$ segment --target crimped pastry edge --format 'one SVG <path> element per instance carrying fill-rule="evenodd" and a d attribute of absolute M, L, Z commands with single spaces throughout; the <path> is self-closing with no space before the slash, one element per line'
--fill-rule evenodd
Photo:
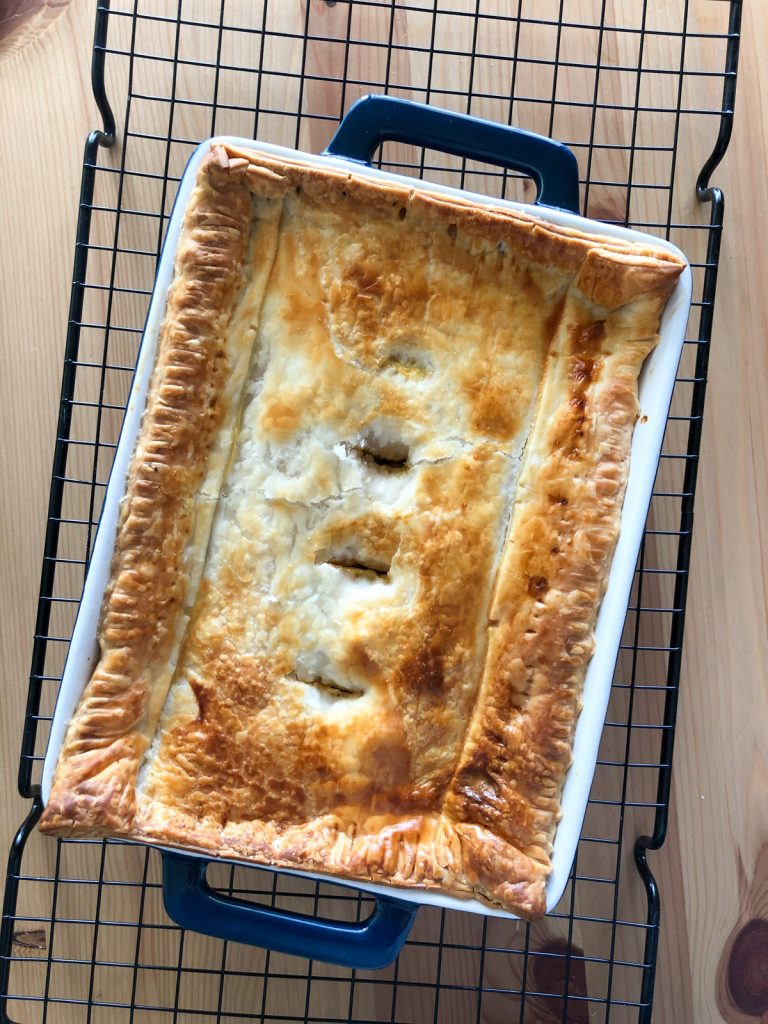
<path fill-rule="evenodd" d="M 373 182 L 361 175 L 324 170 L 296 161 L 283 161 L 231 147 L 216 147 L 201 169 L 213 189 L 226 189 L 228 183 L 244 182 L 257 195 L 277 195 L 291 187 L 306 188 L 318 202 L 329 201 L 341 191 L 357 192 L 375 205 L 405 204 L 407 208 L 452 223 L 493 242 L 513 246 L 520 256 L 573 276 L 576 287 L 593 304 L 608 309 L 626 305 L 641 296 L 662 308 L 683 266 L 667 249 L 635 245 L 551 225 L 527 214 L 509 210 L 492 209 L 464 200 L 455 200 L 403 186 Z M 132 804 L 111 804 L 111 816 L 104 813 L 105 801 L 94 799 L 77 807 L 69 803 L 69 812 L 49 806 L 43 816 L 42 830 L 89 832 L 124 835 L 198 848 L 217 855 L 229 855 L 226 841 L 197 844 L 197 829 L 184 829 L 168 823 L 167 830 L 135 828 Z M 495 897 L 494 887 L 481 885 L 452 886 L 447 877 L 441 887 L 455 895 L 476 895 L 528 917 L 538 917 L 544 910 L 546 870 L 534 873 L 521 891 Z M 113 762 L 121 767 L 115 780 L 115 798 L 122 783 L 130 787 L 147 743 L 127 732 L 120 757 Z M 105 747 L 98 738 L 85 752 L 89 765 L 84 775 L 78 771 L 79 783 L 103 766 Z M 248 858 L 275 866 L 295 868 L 302 865 L 285 858 L 260 859 L 253 851 Z M 414 884 L 399 867 L 387 877 L 396 884 Z M 60 790 L 67 788 L 66 758 L 56 770 Z M 386 881 L 370 868 L 370 881 Z M 473 835 L 463 836 L 470 849 L 474 849 Z M 502 892 L 507 892 L 510 883 L 499 881 Z M 472 832 L 472 826 L 459 825 L 459 830 Z M 234 846 L 230 854 L 241 859 Z M 338 874 L 347 874 L 342 864 Z M 605 577 L 611 563 L 607 558 Z M 366 875 L 352 875 L 364 881 Z"/>

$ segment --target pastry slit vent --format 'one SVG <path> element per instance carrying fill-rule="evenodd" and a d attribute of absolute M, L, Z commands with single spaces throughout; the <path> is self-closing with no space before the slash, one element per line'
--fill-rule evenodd
<path fill-rule="evenodd" d="M 391 567 L 391 560 L 386 560 L 363 551 L 355 542 L 353 541 L 342 546 L 317 551 L 315 555 L 315 565 L 326 564 L 357 577 L 374 581 L 389 582 L 389 571 Z"/>
<path fill-rule="evenodd" d="M 331 680 L 326 677 L 303 672 L 298 669 L 288 674 L 288 678 L 315 688 L 319 691 L 335 699 L 354 698 L 363 696 L 365 691 L 360 687 Z"/>
<path fill-rule="evenodd" d="M 387 356 L 381 366 L 381 370 L 390 370 L 402 375 L 420 377 L 425 376 L 434 369 L 432 360 L 423 352 L 411 347 L 403 347 L 392 350 Z"/>
<path fill-rule="evenodd" d="M 382 472 L 402 472 L 409 468 L 410 447 L 400 440 L 383 438 L 376 433 L 368 432 L 357 443 L 349 446 L 349 451 L 363 462 Z"/>

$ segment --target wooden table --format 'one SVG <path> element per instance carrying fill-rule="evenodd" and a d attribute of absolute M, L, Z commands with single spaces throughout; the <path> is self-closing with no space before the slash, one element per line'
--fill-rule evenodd
<path fill-rule="evenodd" d="M 669 837 L 663 851 L 651 859 L 664 895 L 655 1020 L 680 1024 L 726 1020 L 738 1024 L 760 1019 L 735 1010 L 725 988 L 724 964 L 737 936 L 736 972 L 731 979 L 745 1007 L 744 972 L 752 972 L 753 1009 L 766 1010 L 768 891 L 768 652 L 766 551 L 768 547 L 766 440 L 768 436 L 767 348 L 768 238 L 768 70 L 762 53 L 768 33 L 768 7 L 756 1 L 746 4 L 735 133 L 726 162 L 714 175 L 728 197 L 700 474 Z M 91 0 L 50 3 L 0 46 L 0 227 L 0 340 L 2 344 L 3 528 L 0 534 L 1 631 L 5 668 L 2 696 L 2 801 L 0 837 L 5 846 L 25 811 L 25 804 L 13 794 L 35 610 L 68 300 L 83 139 L 97 119 L 89 82 L 93 8 Z M 713 0 L 696 0 L 693 16 L 706 18 Z M 757 917 L 764 925 L 743 926 Z"/>

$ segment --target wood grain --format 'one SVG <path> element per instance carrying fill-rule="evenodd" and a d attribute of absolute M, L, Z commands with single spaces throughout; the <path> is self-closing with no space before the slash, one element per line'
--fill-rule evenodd
<path fill-rule="evenodd" d="M 665 851 L 654 859 L 665 900 L 658 988 L 658 1020 L 676 1020 L 674 996 L 681 977 L 691 980 L 687 1019 L 698 1022 L 722 1020 L 716 1000 L 718 968 L 730 935 L 744 920 L 744 879 L 754 879 L 768 832 L 768 690 L 765 685 L 768 662 L 768 577 L 765 564 L 768 437 L 766 315 L 768 211 L 768 186 L 764 171 L 768 149 L 768 79 L 760 41 L 768 31 L 768 10 L 764 5 L 746 4 L 734 136 L 726 162 L 714 178 L 725 189 L 727 206 L 697 501 L 696 522 L 673 789 L 671 833 Z M 687 933 L 687 958 L 678 960 L 677 935 Z M 762 974 L 768 977 L 768 953 L 762 948 Z"/>
<path fill-rule="evenodd" d="M 54 19 L 64 11 L 70 0 L 6 0 L 0 11 L 0 59 L 6 58 L 20 52 L 31 43 L 33 39 L 46 30 Z"/>
<path fill-rule="evenodd" d="M 3 793 L 0 834 L 5 848 L 27 809 L 16 795 L 16 778 L 40 568 L 70 286 L 66 269 L 72 262 L 83 140 L 96 114 L 89 89 L 88 45 L 92 35 L 92 11 L 88 0 L 75 0 L 40 34 L 30 34 L 23 46 L 0 57 L 0 172 L 6 187 L 0 189 L 0 222 L 4 239 L 0 251 L 0 339 L 3 371 L 0 375 L 0 405 L 3 429 L 0 552 L 4 684 L 1 692 Z"/>
<path fill-rule="evenodd" d="M 768 833 L 768 718 L 765 550 L 768 546 L 767 398 L 768 187 L 764 171 L 768 157 L 768 72 L 760 48 L 768 33 L 766 5 L 747 4 L 735 136 L 726 164 L 715 174 L 728 199 L 699 488 L 669 840 L 650 860 L 662 887 L 663 915 L 655 1020 L 684 1024 L 760 1020 L 761 978 L 768 974 L 762 938 Z M 72 0 L 44 30 L 0 60 L 1 248 L 0 342 L 3 346 L 0 404 L 4 433 L 0 585 L 5 682 L 1 695 L 3 791 L 0 838 L 6 845 L 26 808 L 13 794 L 31 645 L 68 301 L 83 139 L 98 119 L 89 84 L 93 10 L 91 0 Z M 34 962 L 42 943 L 86 963 L 51 970 L 51 992 L 58 997 L 130 1000 L 134 984 L 136 1002 L 215 1009 L 218 987 L 204 971 L 220 966 L 221 946 L 192 935 L 181 949 L 176 932 L 167 931 L 158 889 L 158 857 L 133 849 L 63 846 L 59 874 L 71 878 L 149 879 L 145 900 L 123 885 L 103 886 L 100 926 L 19 924 L 16 951 L 28 961 L 24 984 L 31 995 L 45 985 L 45 964 Z M 406 89 L 423 87 L 429 68 L 427 54 L 403 46 L 427 46 L 434 27 L 439 49 L 470 50 L 471 36 L 446 35 L 430 14 L 392 19 L 368 5 L 297 3 L 279 6 L 282 26 L 324 35 L 329 42 L 308 52 L 306 70 L 315 79 L 298 143 L 309 150 L 322 148 L 340 111 L 366 87 L 340 84 L 345 65 L 351 80 L 381 79 L 388 60 L 393 81 Z M 575 140 L 588 136 L 594 80 L 582 65 L 595 61 L 595 33 L 564 33 L 559 43 L 564 68 L 557 82 L 540 59 L 551 60 L 556 34 L 525 22 L 496 24 L 476 48 L 501 55 L 519 51 L 531 59 L 517 71 L 515 105 L 480 97 L 471 111 Z M 429 978 L 458 986 L 475 984 L 480 967 L 476 951 L 446 955 L 439 969 L 426 946 L 403 962 L 396 999 L 403 1020 L 433 1019 L 433 993 L 408 983 Z M 627 180 L 627 152 L 606 148 L 596 158 L 588 209 L 595 216 L 623 217 L 626 209 L 665 221 L 667 196 L 610 184 Z M 433 102 L 466 110 L 466 99 L 440 89 L 484 93 L 511 94 L 513 69 L 507 61 L 437 58 L 432 65 Z M 584 844 L 579 873 L 612 876 L 618 861 L 622 874 L 620 917 L 642 921 L 644 896 L 633 876 L 631 838 L 652 825 L 648 808 L 631 806 L 625 814 L 626 842 L 620 851 Z M 232 975 L 226 1005 L 253 1013 L 255 999 L 271 1012 L 304 1014 L 306 963 L 272 957 L 271 968 L 289 976 L 257 990 L 251 977 Z M 296 144 L 296 121 L 266 113 L 254 124 L 255 87 L 222 75 L 218 100 L 230 106 L 226 130 Z M 714 142 L 716 123 L 705 117 L 682 132 L 672 211 L 676 222 L 703 221 L 689 182 Z M 134 104 L 132 129 L 193 139 L 222 129 L 203 106 Z M 527 982 L 541 991 L 561 991 L 566 923 L 553 917 L 532 928 Z M 25 894 L 25 913 L 64 920 L 96 916 L 96 886 L 62 884 L 53 907 L 51 885 L 40 883 Z M 569 967 L 570 1021 L 599 1020 L 607 982 L 604 964 L 575 959 Z M 600 94 L 617 105 L 600 119 L 597 141 L 629 135 L 637 82 L 629 76 L 603 72 Z M 151 268 L 137 258 L 120 261 L 114 323 L 142 323 L 146 297 L 129 291 L 151 285 Z M 106 215 L 93 218 L 94 241 L 153 251 L 159 242 L 157 223 L 130 217 L 117 228 Z M 601 753 L 604 759 L 652 761 L 658 756 L 658 734 L 607 728 Z M 143 963 L 197 967 L 174 993 L 175 972 L 90 969 L 91 956 L 135 962 L 137 931 L 114 922 L 144 924 L 138 949 Z M 484 985 L 504 989 L 521 979 L 523 956 L 496 952 L 484 958 Z M 394 989 L 362 982 L 355 998 L 355 1014 L 389 1020 Z M 349 985 L 315 983 L 312 1013 L 347 1015 Z M 611 929 L 579 922 L 574 929 L 574 945 L 594 957 L 610 952 Z M 290 79 L 270 76 L 260 97 L 263 110 L 295 109 L 297 99 Z M 575 909 L 611 918 L 612 889 L 580 882 Z M 475 997 L 458 990 L 445 994 L 438 1018 L 446 1024 L 462 1024 L 474 1014 Z M 632 34 L 606 34 L 603 63 L 633 67 L 638 57 Z M 213 71 L 181 65 L 176 84 L 178 96 L 211 95 Z M 154 209 L 161 200 L 156 183 L 127 178 L 123 207 Z M 48 876 L 55 869 L 55 844 L 34 836 L 24 863 L 29 872 Z M 720 80 L 689 80 L 683 103 L 711 107 L 719 102 Z M 299 70 L 302 49 L 276 36 L 266 56 L 272 67 Z M 637 182 L 662 180 L 669 171 L 663 153 L 641 152 L 634 170 Z M 646 66 L 673 66 L 679 55 L 670 36 L 649 36 Z M 705 31 L 722 22 L 722 6 L 711 0 L 691 0 L 691 27 Z M 266 954 L 235 945 L 225 953 L 230 971 L 263 971 Z M 478 945 L 483 922 L 466 915 L 451 917 L 449 942 Z M 489 994 L 481 1006 L 484 1024 L 517 1019 L 511 997 Z M 487 945 L 523 949 L 524 929 L 488 924 Z M 654 799 L 655 773 L 630 775 L 628 799 L 638 805 Z M 529 999 L 526 1020 L 558 1021 L 564 1007 L 555 999 Z M 639 693 L 633 720 L 660 721 L 662 693 Z M 615 939 L 621 958 L 642 958 L 642 932 L 624 928 Z M 613 980 L 613 998 L 637 998 L 637 972 L 618 969 Z M 607 805 L 591 808 L 589 821 L 600 835 L 618 827 L 618 812 Z M 664 642 L 667 619 L 643 614 L 640 641 Z M 124 110 L 124 71 L 116 61 L 107 67 L 116 114 Z M 135 339 L 113 331 L 109 352 L 114 362 L 131 362 Z M 245 35 L 227 40 L 229 62 L 257 64 Z M 645 583 L 644 606 L 670 604 L 669 584 L 659 579 Z M 649 543 L 648 559 L 669 565 L 675 539 L 659 536 Z M 663 80 L 650 74 L 642 84 L 641 102 L 652 106 L 665 96 Z M 653 512 L 655 529 L 676 529 L 675 509 L 658 499 Z M 635 127 L 640 146 L 670 129 L 664 117 Z M 133 163 L 158 161 L 155 143 L 130 140 Z M 613 23 L 630 22 L 639 6 L 631 0 L 611 0 Z M 414 937 L 435 942 L 439 917 L 422 912 Z M 207 36 L 185 38 L 185 56 L 211 60 Z M 349 25 L 358 39 L 392 41 L 396 48 L 343 48 Z M 696 64 L 718 68 L 722 51 L 700 39 Z M 311 889 L 282 894 L 284 906 L 313 911 Z M 596 796 L 615 800 L 618 772 L 596 776 Z M 109 281 L 107 253 L 91 253 L 90 280 Z M 106 295 L 88 294 L 86 316 L 104 323 Z M 174 25 L 154 24 L 151 43 L 173 48 Z M 595 10 L 593 0 L 570 0 L 567 11 L 574 23 Z M 168 68 L 145 69 L 145 81 L 168 94 Z M 118 405 L 125 399 L 121 376 L 106 378 L 105 397 Z M 693 257 L 703 259 L 703 232 L 678 239 Z M 92 473 L 89 452 L 75 450 L 69 463 L 73 472 Z M 184 0 L 187 17 L 204 10 L 214 22 L 220 5 Z M 266 885 L 259 872 L 240 872 L 236 883 L 255 890 Z M 52 1021 L 80 1021 L 79 1010 L 56 1005 Z M 664 466 L 660 483 L 680 489 L 679 468 Z M 566 94 L 586 106 L 552 109 L 547 100 Z M 116 410 L 101 425 L 106 439 L 115 437 L 121 418 Z M 481 191 L 488 184 L 480 168 L 470 168 L 466 184 Z M 629 709 L 621 692 L 611 705 L 614 719 L 626 721 Z M 670 426 L 669 451 L 683 444 L 685 423 Z M 652 5 L 655 27 L 666 30 L 666 5 Z M 558 2 L 541 0 L 536 15 L 557 16 Z M 79 569 L 75 566 L 60 577 L 76 593 Z M 99 353 L 103 338 L 83 339 L 84 352 Z M 127 1019 L 97 1007 L 93 1021 Z M 170 170 L 178 174 L 183 152 L 172 151 Z M 391 147 L 390 159 L 407 161 L 405 147 Z M 633 668 L 625 654 L 618 670 L 627 679 Z M 118 168 L 121 147 L 102 160 Z M 519 181 L 517 195 L 530 197 L 530 187 Z M 687 393 L 678 395 L 679 413 L 686 412 Z M 617 1008 L 611 1021 L 633 1020 Z"/>

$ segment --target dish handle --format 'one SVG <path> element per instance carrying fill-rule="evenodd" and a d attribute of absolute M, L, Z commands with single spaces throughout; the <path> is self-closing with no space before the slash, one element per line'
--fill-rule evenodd
<path fill-rule="evenodd" d="M 519 171 L 533 179 L 537 188 L 537 203 L 579 214 L 579 172 L 575 156 L 565 145 L 549 138 L 517 128 L 407 100 L 383 95 L 368 95 L 358 100 L 346 113 L 324 153 L 369 165 L 376 150 L 384 141 L 399 141 L 437 150 Z"/>
<path fill-rule="evenodd" d="M 207 859 L 163 850 L 163 894 L 166 912 L 181 927 L 216 937 L 351 968 L 373 970 L 385 967 L 396 958 L 405 942 L 416 915 L 417 904 L 380 896 L 376 897 L 374 910 L 367 919 L 357 922 L 340 922 L 262 906 L 217 892 L 210 887 L 206 879 Z"/>

